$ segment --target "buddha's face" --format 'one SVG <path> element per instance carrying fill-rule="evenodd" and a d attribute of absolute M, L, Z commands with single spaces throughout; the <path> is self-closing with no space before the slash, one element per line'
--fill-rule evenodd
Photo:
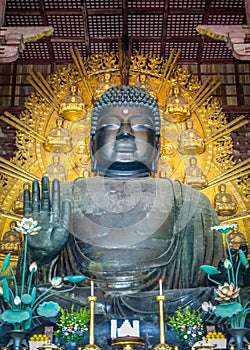
<path fill-rule="evenodd" d="M 105 73 L 104 76 L 104 81 L 110 81 L 111 79 L 111 74 L 109 73 Z"/>
<path fill-rule="evenodd" d="M 219 191 L 220 192 L 222 193 L 226 192 L 226 186 L 223 184 L 218 187 Z"/>
<path fill-rule="evenodd" d="M 197 165 L 197 159 L 195 157 L 191 157 L 190 160 L 190 165 L 195 166 Z"/>
<path fill-rule="evenodd" d="M 159 155 L 158 149 L 159 147 L 159 141 L 155 134 L 155 125 L 153 115 L 148 109 L 141 107 L 132 107 L 123 106 L 119 107 L 107 107 L 103 108 L 101 114 L 98 119 L 96 133 L 92 140 L 92 152 L 93 170 L 98 172 L 99 174 L 112 176 L 113 175 L 128 176 L 147 173 L 151 171 L 156 171 L 156 167 Z"/>
<path fill-rule="evenodd" d="M 139 76 L 139 81 L 143 83 L 146 81 L 146 75 L 142 74 Z"/>

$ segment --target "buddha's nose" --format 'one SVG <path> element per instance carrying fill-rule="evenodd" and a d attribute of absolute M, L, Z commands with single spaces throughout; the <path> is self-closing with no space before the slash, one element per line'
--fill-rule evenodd
<path fill-rule="evenodd" d="M 117 140 L 122 139 L 135 139 L 134 133 L 131 127 L 130 123 L 126 123 L 121 123 L 121 125 L 117 134 L 116 138 Z"/>

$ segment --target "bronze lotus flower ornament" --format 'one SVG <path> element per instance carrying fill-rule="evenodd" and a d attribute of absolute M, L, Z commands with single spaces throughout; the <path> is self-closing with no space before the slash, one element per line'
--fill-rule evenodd
<path fill-rule="evenodd" d="M 202 271 L 206 273 L 210 281 L 211 281 L 218 286 L 215 290 L 214 305 L 211 301 L 202 303 L 202 309 L 211 315 L 221 318 L 229 328 L 245 327 L 246 316 L 250 313 L 250 301 L 243 305 L 241 301 L 240 292 L 240 288 L 238 284 L 239 272 L 242 265 L 246 270 L 249 266 L 249 264 L 245 253 L 240 248 L 238 251 L 238 256 L 235 262 L 232 254 L 228 238 L 228 234 L 238 225 L 234 224 L 229 225 L 225 225 L 212 227 L 211 229 L 225 235 L 226 247 L 227 245 L 228 259 L 224 259 L 224 268 L 226 272 L 225 281 L 221 282 L 214 277 L 222 273 L 220 270 L 210 265 L 203 265 L 200 267 Z"/>
<path fill-rule="evenodd" d="M 17 224 L 16 230 L 22 233 L 24 237 L 24 246 L 22 254 L 21 267 L 21 281 L 19 282 L 11 265 L 11 253 L 7 254 L 2 265 L 0 274 L 0 278 L 2 285 L 0 288 L 0 298 L 2 298 L 3 306 L 4 311 L 0 315 L 0 320 L 5 323 L 12 325 L 14 330 L 29 330 L 31 326 L 38 322 L 38 318 L 42 316 L 46 318 L 54 317 L 60 312 L 60 306 L 58 303 L 47 300 L 52 296 L 56 294 L 68 292 L 72 290 L 76 287 L 76 283 L 80 282 L 86 279 L 86 277 L 81 275 L 75 276 L 65 276 L 64 280 L 72 283 L 74 285 L 62 290 L 64 285 L 61 277 L 53 277 L 51 280 L 51 286 L 39 295 L 36 287 L 33 283 L 34 274 L 37 272 L 37 263 L 33 262 L 27 267 L 27 245 L 29 235 L 34 235 L 39 234 L 40 227 L 37 225 L 37 221 L 30 218 L 24 218 L 21 222 Z M 10 271 L 10 275 L 7 275 L 6 271 Z"/>
<path fill-rule="evenodd" d="M 214 299 L 221 302 L 226 301 L 230 301 L 231 299 L 235 299 L 239 296 L 240 290 L 240 288 L 234 286 L 234 283 L 230 283 L 225 282 L 224 285 L 218 287 L 216 290 L 217 297 Z"/>

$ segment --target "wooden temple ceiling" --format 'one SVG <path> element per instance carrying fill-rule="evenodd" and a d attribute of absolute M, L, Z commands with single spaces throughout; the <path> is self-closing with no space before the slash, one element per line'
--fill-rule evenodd
<path fill-rule="evenodd" d="M 50 67 L 47 71 L 52 73 L 60 66 L 72 63 L 72 59 L 69 48 L 76 47 L 83 58 L 90 55 L 113 51 L 117 52 L 121 43 L 125 52 L 129 50 L 132 54 L 137 51 L 146 53 L 150 52 L 157 56 L 168 57 L 173 49 L 182 50 L 178 64 L 197 65 L 197 74 L 200 79 L 204 78 L 204 65 L 233 65 L 236 76 L 235 93 L 237 102 L 229 108 L 227 102 L 223 103 L 224 111 L 232 118 L 241 113 L 250 118 L 250 103 L 244 103 L 245 89 L 237 82 L 241 79 L 238 75 L 239 70 L 238 65 L 247 64 L 250 68 L 250 60 L 242 62 L 235 57 L 228 42 L 197 32 L 197 26 L 222 26 L 233 30 L 234 26 L 238 27 L 247 28 L 249 15 L 247 11 L 250 0 L 117 0 L 0 0 L 0 22 L 1 26 L 0 39 L 0 60 L 3 55 L 6 45 L 20 45 L 20 49 L 14 61 L 6 63 L 13 66 L 14 73 L 20 65 L 28 67 L 27 71 L 33 70 L 32 66 L 46 65 Z M 12 103 L 7 104 L 7 109 L 16 116 L 24 106 L 21 102 L 14 104 L 19 87 L 12 82 L 9 89 Z M 17 32 L 25 39 L 21 43 L 16 36 L 10 35 L 7 41 L 5 34 L 7 29 L 11 32 L 11 28 L 18 28 Z M 6 110 L 6 103 L 0 103 L 0 113 Z M 43 35 L 38 35 L 40 28 L 45 28 Z M 249 43 L 249 32 L 243 41 Z M 250 101 L 250 87 L 249 82 L 247 87 Z M 224 93 L 227 88 L 227 80 L 224 84 Z M 33 27 L 35 32 L 31 41 Z M 27 86 L 27 94 L 31 90 Z M 48 29 L 53 27 L 53 33 Z"/>
<path fill-rule="evenodd" d="M 244 0 L 209 0 L 205 1 L 195 0 L 63 0 L 6 0 L 5 16 L 3 25 L 7 27 L 32 27 L 51 26 L 54 30 L 53 35 L 43 37 L 35 42 L 27 42 L 23 51 L 19 56 L 19 63 L 26 64 L 66 64 L 72 61 L 68 47 L 77 46 L 82 56 L 86 56 L 107 51 L 117 51 L 120 39 L 126 48 L 130 42 L 132 51 L 152 52 L 156 55 L 167 57 L 173 48 L 181 50 L 180 62 L 191 62 L 200 64 L 208 62 L 221 62 L 226 63 L 234 60 L 233 54 L 224 41 L 214 40 L 204 35 L 200 35 L 195 28 L 200 25 L 243 25 L 247 23 Z"/>

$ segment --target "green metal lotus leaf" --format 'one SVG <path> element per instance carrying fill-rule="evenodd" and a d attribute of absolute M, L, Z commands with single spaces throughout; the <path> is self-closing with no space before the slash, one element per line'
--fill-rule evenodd
<path fill-rule="evenodd" d="M 221 271 L 220 271 L 216 268 L 212 266 L 208 265 L 201 265 L 200 268 L 202 271 L 209 275 L 216 275 L 221 273 Z"/>
<path fill-rule="evenodd" d="M 21 323 L 30 318 L 30 313 L 24 310 L 5 310 L 0 316 L 0 318 L 3 322 L 12 324 L 17 323 Z"/>
<path fill-rule="evenodd" d="M 23 322 L 23 326 L 24 330 L 29 330 L 31 328 L 32 318 L 33 309 L 30 307 L 26 307 L 26 311 L 29 313 L 30 317 L 26 320 Z"/>
<path fill-rule="evenodd" d="M 31 305 L 33 306 L 35 302 L 36 298 L 36 294 L 37 290 L 36 287 L 33 287 L 31 294 L 32 300 L 32 304 Z"/>
<path fill-rule="evenodd" d="M 233 230 L 233 228 L 238 226 L 238 224 L 225 224 L 223 225 L 210 227 L 211 230 L 214 230 L 220 233 L 225 234 L 226 234 Z"/>
<path fill-rule="evenodd" d="M 10 302 L 10 292 L 7 280 L 5 279 L 2 280 L 3 297 L 3 298 L 5 302 Z"/>
<path fill-rule="evenodd" d="M 87 277 L 82 275 L 67 275 L 69 276 L 65 276 L 64 279 L 66 281 L 73 283 L 79 283 L 87 279 Z"/>
<path fill-rule="evenodd" d="M 37 314 L 41 316 L 43 316 L 47 318 L 58 316 L 56 315 L 60 312 L 60 308 L 59 304 L 52 301 L 48 301 L 50 302 L 45 302 L 40 305 L 37 309 Z"/>
<path fill-rule="evenodd" d="M 21 301 L 24 303 L 22 304 L 28 305 L 32 303 L 32 296 L 28 294 L 23 294 L 21 298 Z"/>
<path fill-rule="evenodd" d="M 8 253 L 5 257 L 5 258 L 2 265 L 1 272 L 4 273 L 9 266 L 10 264 L 11 253 Z"/>
<path fill-rule="evenodd" d="M 236 315 L 244 310 L 244 309 L 241 304 L 237 302 L 232 302 L 234 303 L 221 304 L 217 305 L 215 309 L 214 308 L 214 313 L 217 317 L 226 318 L 230 318 L 235 315 Z"/>
<path fill-rule="evenodd" d="M 245 254 L 241 249 L 239 249 L 238 254 L 239 254 L 239 258 L 244 267 L 247 268 L 249 267 L 249 264 Z"/>
<path fill-rule="evenodd" d="M 6 280 L 10 280 L 14 278 L 10 275 L 0 275 L 0 280 L 4 280 L 5 279 Z"/>

